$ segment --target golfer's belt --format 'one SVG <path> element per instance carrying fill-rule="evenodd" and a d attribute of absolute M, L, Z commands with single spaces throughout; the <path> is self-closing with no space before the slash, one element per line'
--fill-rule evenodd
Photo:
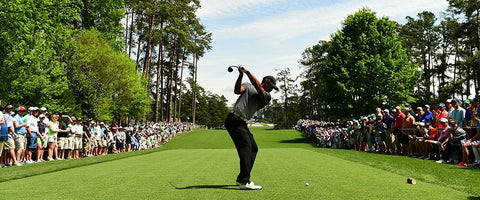
<path fill-rule="evenodd" d="M 233 110 L 229 113 L 234 114 L 234 116 L 243 120 L 243 121 L 247 121 L 245 117 L 241 114 L 238 112 L 236 112 Z"/>

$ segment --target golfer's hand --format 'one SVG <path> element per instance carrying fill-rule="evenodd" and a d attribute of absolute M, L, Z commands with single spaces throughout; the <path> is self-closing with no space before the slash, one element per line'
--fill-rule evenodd
<path fill-rule="evenodd" d="M 248 70 L 243 67 L 244 66 L 239 66 L 238 69 L 240 73 L 244 73 L 248 71 Z"/>

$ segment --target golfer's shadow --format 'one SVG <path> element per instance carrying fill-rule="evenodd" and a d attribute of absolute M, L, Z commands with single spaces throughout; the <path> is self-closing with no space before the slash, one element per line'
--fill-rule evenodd
<path fill-rule="evenodd" d="M 171 185 L 177 189 L 218 189 L 235 190 L 239 190 L 238 186 L 234 185 L 198 185 L 183 187 L 177 187 L 172 184 Z"/>

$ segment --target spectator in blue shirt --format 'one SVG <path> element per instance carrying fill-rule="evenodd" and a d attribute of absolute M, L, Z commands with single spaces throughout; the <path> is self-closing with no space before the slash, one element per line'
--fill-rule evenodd
<path fill-rule="evenodd" d="M 25 138 L 27 122 L 27 117 L 26 119 L 25 113 L 26 109 L 24 107 L 20 106 L 21 107 L 17 108 L 17 113 L 14 118 L 14 122 L 15 132 L 17 136 L 15 139 L 16 144 L 15 144 L 17 152 L 17 160 L 18 162 L 22 162 L 24 158 L 25 150 Z"/>
<path fill-rule="evenodd" d="M 425 105 L 424 108 L 424 112 L 420 119 L 421 122 L 428 123 L 432 123 L 433 121 L 433 115 L 431 111 L 430 112 L 430 107 L 429 105 Z"/>

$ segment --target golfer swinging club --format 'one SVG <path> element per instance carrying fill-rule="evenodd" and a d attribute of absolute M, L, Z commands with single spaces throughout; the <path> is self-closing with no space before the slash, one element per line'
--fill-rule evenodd
<path fill-rule="evenodd" d="M 270 102 L 271 98 L 270 92 L 274 89 L 278 90 L 276 83 L 276 79 L 272 76 L 268 76 L 264 77 L 261 84 L 253 74 L 241 66 L 231 66 L 238 68 L 239 74 L 234 87 L 234 93 L 240 95 L 235 104 L 232 111 L 228 115 L 225 121 L 225 126 L 235 145 L 240 159 L 240 172 L 236 180 L 238 186 L 242 189 L 261 190 L 262 187 L 253 183 L 250 179 L 250 175 L 258 150 L 258 148 L 252 134 L 248 128 L 245 119 L 249 119 L 259 110 L 266 106 Z M 242 83 L 242 79 L 244 74 L 248 76 L 250 83 Z M 233 71 L 231 67 L 229 67 L 229 72 Z"/>

